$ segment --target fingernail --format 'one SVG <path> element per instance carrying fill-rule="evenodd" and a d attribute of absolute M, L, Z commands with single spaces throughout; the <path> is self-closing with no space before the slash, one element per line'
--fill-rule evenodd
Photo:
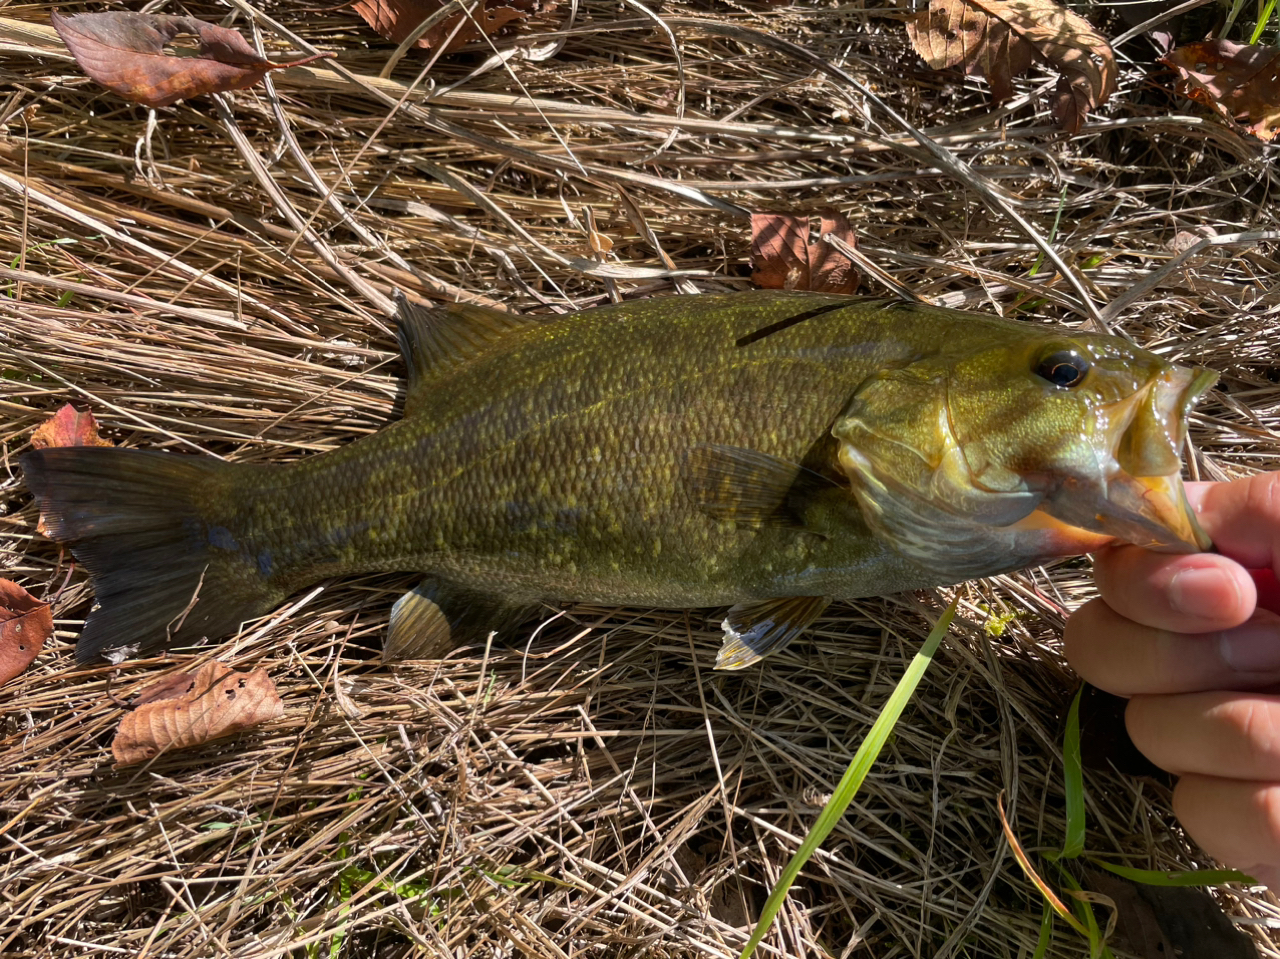
<path fill-rule="evenodd" d="M 1280 670 L 1280 628 L 1275 624 L 1261 624 L 1251 623 L 1223 631 L 1219 635 L 1219 648 L 1222 659 L 1235 670 L 1242 672 L 1267 672 Z"/>
<path fill-rule="evenodd" d="M 1233 577 L 1225 571 L 1210 567 L 1182 569 L 1175 573 L 1169 583 L 1167 596 L 1174 611 L 1188 615 L 1203 616 L 1217 613 L 1224 607 L 1224 595 L 1228 603 L 1239 598 L 1239 590 Z"/>

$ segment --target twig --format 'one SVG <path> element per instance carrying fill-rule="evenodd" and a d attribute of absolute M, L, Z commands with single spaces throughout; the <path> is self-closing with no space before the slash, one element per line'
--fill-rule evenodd
<path fill-rule="evenodd" d="M 1124 32 L 1110 41 L 1111 47 L 1116 48 L 1133 39 L 1178 16 L 1214 1 L 1212 0 L 1184 0 L 1186 1 L 1161 12 L 1156 15 Z"/>
<path fill-rule="evenodd" d="M 22 183 L 0 170 L 0 184 L 20 196 L 34 200 L 41 205 L 73 221 L 91 232 L 102 234 L 157 260 L 161 267 L 170 266 L 203 285 L 207 285 L 229 295 L 236 301 L 243 300 L 261 309 L 268 315 L 287 321 L 286 316 L 255 297 L 245 295 L 230 284 L 206 272 L 197 270 L 184 262 L 166 254 L 98 219 L 83 213 L 30 185 Z"/>
<path fill-rule="evenodd" d="M 226 94 L 212 94 L 213 99 L 217 107 L 219 119 L 259 184 L 271 199 L 277 210 L 294 228 L 320 258 L 382 315 L 389 316 L 394 312 L 394 303 L 341 261 L 318 235 L 307 227 L 302 218 L 266 169 L 261 159 L 239 127 L 230 108 Z"/>
<path fill-rule="evenodd" d="M 1181 269 L 1186 262 L 1209 248 L 1247 246 L 1270 240 L 1280 240 L 1280 231 L 1253 231 L 1202 238 L 1192 246 L 1172 258 L 1160 269 L 1150 272 L 1126 290 L 1105 308 L 1103 315 L 1106 322 L 1111 323 L 1130 305 L 1140 300 L 1163 283 L 1168 277 Z"/>

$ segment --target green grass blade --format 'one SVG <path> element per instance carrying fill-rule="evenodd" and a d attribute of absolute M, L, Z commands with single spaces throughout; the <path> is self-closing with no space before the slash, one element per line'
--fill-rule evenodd
<path fill-rule="evenodd" d="M 1086 827 L 1086 818 L 1080 736 L 1079 711 L 1084 688 L 1082 685 L 1073 700 L 1068 714 L 1063 746 L 1065 805 L 1066 819 L 1066 834 L 1061 859 L 1073 859 L 1079 857 L 1083 851 Z"/>
<path fill-rule="evenodd" d="M 1116 875 L 1134 882 L 1157 886 L 1172 887 L 1193 887 L 1216 886 L 1228 883 L 1240 883 L 1248 885 L 1257 885 L 1257 880 L 1238 870 L 1195 870 L 1172 872 L 1139 869 L 1112 864 L 1097 859 L 1089 858 L 1091 863 Z"/>
<path fill-rule="evenodd" d="M 1277 0 L 1268 0 L 1260 15 L 1249 42 L 1251 44 L 1257 44 L 1261 38 L 1268 24 L 1275 9 Z"/>
<path fill-rule="evenodd" d="M 1057 867 L 1062 885 L 1071 893 L 1072 909 L 1085 931 L 1085 935 L 1089 943 L 1091 959 L 1111 959 L 1111 953 L 1106 944 L 1102 930 L 1099 926 L 1090 900 L 1083 895 L 1084 891 L 1080 885 L 1066 869 L 1059 865 Z"/>
<path fill-rule="evenodd" d="M 1032 959 L 1045 959 L 1053 936 L 1054 917 L 1055 913 L 1047 900 L 1043 904 L 1042 920 L 1037 944 Z"/>
<path fill-rule="evenodd" d="M 770 929 L 797 875 L 842 817 L 858 791 L 923 676 L 954 617 L 958 600 L 952 600 L 907 668 L 848 767 L 832 795 L 798 849 L 781 873 L 765 904 L 760 918 L 738 959 L 748 959 Z"/>
<path fill-rule="evenodd" d="M 1228 10 L 1225 22 L 1218 32 L 1218 36 L 1227 36 L 1239 15 L 1244 5 L 1244 0 L 1232 0 L 1231 4 Z"/>
<path fill-rule="evenodd" d="M 1058 207 L 1053 225 L 1047 241 L 1051 244 L 1055 241 L 1060 224 L 1068 189 L 1064 186 L 1060 198 Z M 1042 251 L 1027 274 L 1032 277 L 1036 276 L 1043 265 L 1044 254 Z"/>

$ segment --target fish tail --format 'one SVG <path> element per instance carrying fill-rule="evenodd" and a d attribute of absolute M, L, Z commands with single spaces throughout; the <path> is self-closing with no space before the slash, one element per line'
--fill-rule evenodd
<path fill-rule="evenodd" d="M 220 637 L 237 629 L 241 623 L 267 611 L 282 598 L 270 579 L 237 544 L 237 531 L 221 524 L 218 517 L 234 514 L 226 508 L 244 493 L 240 479 L 247 467 L 207 457 L 103 447 L 64 447 L 34 451 L 20 458 L 26 483 L 36 497 L 47 533 L 55 541 L 66 544 L 91 575 L 96 599 L 76 647 L 77 660 L 87 664 L 103 657 L 114 662 L 126 657 Z"/>

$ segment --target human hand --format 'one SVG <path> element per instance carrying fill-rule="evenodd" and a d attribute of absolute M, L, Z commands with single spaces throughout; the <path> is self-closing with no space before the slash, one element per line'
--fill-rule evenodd
<path fill-rule="evenodd" d="M 1271 574 L 1261 574 L 1262 596 L 1249 570 L 1280 571 L 1280 473 L 1268 473 L 1231 483 L 1188 483 L 1188 497 L 1220 554 L 1175 555 L 1155 553 L 1128 545 L 1107 547 L 1095 556 L 1095 576 L 1101 595 L 1070 616 L 1065 633 L 1066 658 L 1084 679 L 1104 690 L 1129 698 L 1125 722 L 1135 746 L 1157 765 L 1181 777 L 1174 790 L 1174 811 L 1187 830 L 1208 853 L 1269 885 L 1280 889 L 1280 670 L 1280 606 Z"/>

